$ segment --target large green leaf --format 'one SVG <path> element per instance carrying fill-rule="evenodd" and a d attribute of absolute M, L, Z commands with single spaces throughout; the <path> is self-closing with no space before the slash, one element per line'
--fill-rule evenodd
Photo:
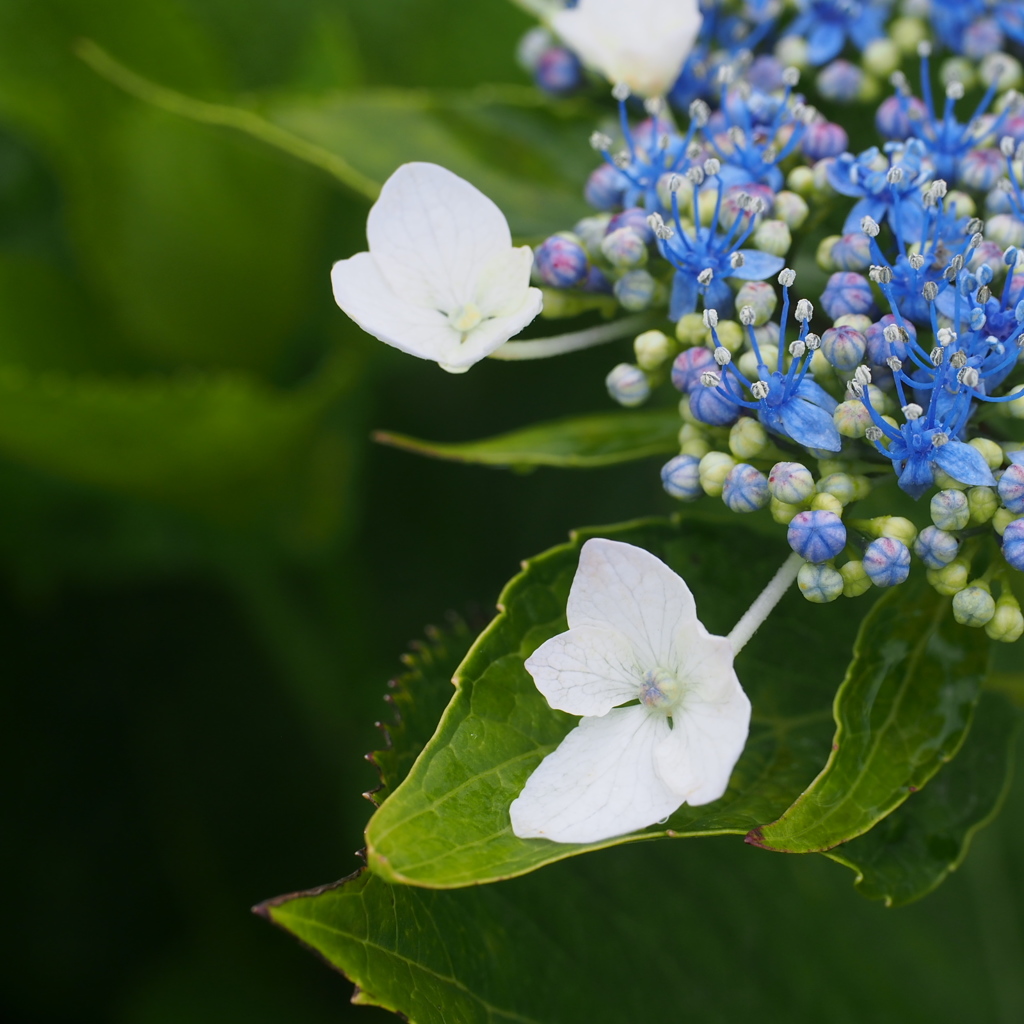
<path fill-rule="evenodd" d="M 1021 716 L 1003 696 L 983 693 L 969 733 L 959 754 L 920 792 L 915 794 L 865 834 L 827 853 L 831 858 L 852 868 L 857 873 L 856 886 L 863 895 L 895 906 L 910 902 L 932 891 L 965 860 L 973 836 L 998 813 L 1009 786 L 1012 770 L 1013 742 Z"/>
<path fill-rule="evenodd" d="M 949 601 L 916 579 L 887 593 L 871 610 L 858 637 L 855 658 L 835 699 L 836 734 L 828 764 L 800 799 L 775 822 L 753 831 L 747 841 L 768 849 L 789 852 L 825 851 L 866 832 L 925 784 L 956 753 L 967 732 L 988 662 L 989 645 L 983 631 L 956 625 Z"/>
<path fill-rule="evenodd" d="M 204 123 L 234 128 L 317 166 L 363 196 L 375 198 L 383 181 L 403 162 L 419 160 L 440 163 L 473 183 L 503 208 L 515 235 L 532 239 L 569 226 L 588 212 L 580 186 L 595 164 L 586 142 L 592 124 L 585 107 L 547 102 L 533 90 L 511 86 L 482 87 L 467 93 L 432 93 L 425 90 L 377 90 L 304 97 L 286 95 L 265 97 L 257 108 L 208 103 L 160 86 L 129 70 L 93 43 L 80 44 L 79 53 L 95 70 L 125 90 L 162 109 Z"/>
<path fill-rule="evenodd" d="M 668 454 L 678 450 L 679 414 L 674 408 L 597 414 L 539 424 L 493 437 L 465 443 L 431 442 L 385 431 L 375 433 L 374 438 L 379 442 L 420 454 L 454 461 L 504 467 L 527 468 L 542 466 L 588 468 L 603 466 L 659 454 Z"/>
<path fill-rule="evenodd" d="M 370 867 L 386 878 L 428 886 L 449 887 L 509 877 L 587 850 L 647 837 L 743 833 L 779 815 L 806 786 L 826 759 L 830 731 L 828 703 L 843 674 L 857 623 L 849 607 L 816 608 L 812 617 L 798 594 L 788 595 L 773 621 L 754 638 L 737 661 L 738 671 L 755 704 L 751 738 L 724 798 L 705 807 L 683 807 L 665 823 L 633 836 L 584 845 L 518 839 L 511 832 L 507 808 L 540 760 L 559 743 L 576 721 L 550 709 L 523 666 L 524 659 L 540 642 L 565 629 L 565 603 L 582 543 L 591 535 L 611 536 L 650 549 L 684 576 L 696 595 L 699 613 L 708 628 L 723 635 L 731 628 L 786 554 L 779 532 L 761 533 L 762 516 L 752 517 L 748 527 L 735 520 L 723 525 L 700 519 L 698 510 L 678 524 L 658 520 L 575 534 L 571 542 L 527 562 L 524 572 L 510 583 L 498 601 L 502 612 L 479 639 L 457 673 L 457 692 L 432 739 L 405 780 L 373 817 L 367 831 Z M 725 568 L 743 567 L 723 586 Z M 780 641 L 788 657 L 778 656 Z"/>

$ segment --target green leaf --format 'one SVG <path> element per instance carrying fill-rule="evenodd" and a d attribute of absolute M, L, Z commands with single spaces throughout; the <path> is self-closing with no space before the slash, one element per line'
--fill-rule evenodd
<path fill-rule="evenodd" d="M 800 799 L 775 822 L 753 831 L 747 841 L 768 849 L 786 852 L 823 852 L 864 833 L 900 805 L 954 757 L 967 732 L 987 666 L 989 645 L 983 631 L 958 625 L 953 619 L 951 601 L 916 579 L 888 592 L 867 615 L 857 640 L 855 657 L 835 699 L 836 734 L 828 764 Z"/>
<path fill-rule="evenodd" d="M 431 442 L 385 431 L 376 432 L 373 438 L 379 442 L 419 454 L 455 461 L 502 467 L 525 468 L 540 466 L 587 468 L 604 466 L 654 455 L 674 453 L 678 448 L 679 414 L 674 408 L 627 412 L 613 412 L 559 420 L 536 425 L 478 441 L 459 443 Z"/>
<path fill-rule="evenodd" d="M 356 192 L 373 200 L 383 182 L 401 163 L 418 160 L 439 163 L 473 183 L 502 208 L 516 237 L 537 238 L 567 227 L 588 212 L 580 186 L 595 164 L 586 142 L 592 122 L 585 109 L 572 104 L 552 104 L 531 89 L 509 86 L 484 86 L 467 93 L 385 89 L 307 97 L 283 95 L 264 98 L 258 110 L 197 100 L 152 82 L 125 67 L 92 42 L 79 43 L 78 54 L 100 74 L 140 99 L 177 115 L 208 124 L 232 127 L 324 170 Z"/>
<path fill-rule="evenodd" d="M 986 692 L 979 702 L 970 731 L 958 755 L 921 791 L 915 794 L 865 834 L 826 854 L 857 872 L 856 887 L 866 897 L 882 900 L 891 907 L 906 904 L 931 892 L 964 861 L 974 834 L 996 817 L 1008 790 L 1012 774 L 1012 756 L 1020 715 L 1004 697 Z"/>
<path fill-rule="evenodd" d="M 827 702 L 843 675 L 858 618 L 847 605 L 815 608 L 811 617 L 801 596 L 791 591 L 772 620 L 743 651 L 736 668 L 755 705 L 751 737 L 726 795 L 713 805 L 680 808 L 664 825 L 601 843 L 577 845 L 518 839 L 511 832 L 507 809 L 537 764 L 575 726 L 575 719 L 550 709 L 524 668 L 524 659 L 544 640 L 565 629 L 565 604 L 582 543 L 591 535 L 608 536 L 647 548 L 680 572 L 694 591 L 701 619 L 713 633 L 726 634 L 787 555 L 784 542 L 761 515 L 721 524 L 701 519 L 698 509 L 678 523 L 656 520 L 576 533 L 571 542 L 530 560 L 500 596 L 501 613 L 476 642 L 456 675 L 457 691 L 435 733 L 407 777 L 371 819 L 367 832 L 369 864 L 387 879 L 434 887 L 454 887 L 513 876 L 584 851 L 650 837 L 742 833 L 779 815 L 809 783 L 826 759 L 831 728 Z M 723 567 L 743 567 L 723 587 Z M 779 658 L 779 638 L 793 657 Z"/>

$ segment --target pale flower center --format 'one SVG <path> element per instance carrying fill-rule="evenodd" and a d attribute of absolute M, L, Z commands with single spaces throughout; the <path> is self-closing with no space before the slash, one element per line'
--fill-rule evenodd
<path fill-rule="evenodd" d="M 659 667 L 645 673 L 643 679 L 639 696 L 642 704 L 653 710 L 660 710 L 668 713 L 679 701 L 683 693 L 683 684 L 675 675 L 666 669 Z"/>
<path fill-rule="evenodd" d="M 462 333 L 469 332 L 481 322 L 483 315 L 477 306 L 471 302 L 457 308 L 448 314 L 449 321 L 453 328 Z"/>

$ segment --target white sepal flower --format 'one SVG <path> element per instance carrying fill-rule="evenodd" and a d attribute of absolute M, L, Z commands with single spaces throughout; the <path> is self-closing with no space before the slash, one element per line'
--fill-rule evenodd
<path fill-rule="evenodd" d="M 695 601 L 685 582 L 654 555 L 630 544 L 593 538 L 584 544 L 566 608 L 569 630 L 545 642 L 526 660 L 526 667 L 551 707 L 584 717 L 579 724 L 537 768 L 509 809 L 514 832 L 519 838 L 544 838 L 558 842 L 596 842 L 649 826 L 664 819 L 684 803 L 699 805 L 721 798 L 748 736 L 751 705 L 733 670 L 733 647 L 727 638 L 710 635 L 696 616 Z"/>
<path fill-rule="evenodd" d="M 626 84 L 632 92 L 647 97 L 664 96 L 676 81 L 700 31 L 703 19 L 698 0 L 579 0 L 578 6 L 558 11 L 552 18 L 552 26 L 566 44 L 589 66 L 598 71 L 613 84 Z"/>
<path fill-rule="evenodd" d="M 335 301 L 365 332 L 412 355 L 435 361 L 450 372 L 463 372 L 517 334 L 541 312 L 542 292 L 528 285 L 533 257 L 530 246 L 513 247 L 508 222 L 497 206 L 472 185 L 446 169 L 431 163 L 408 163 L 398 168 L 385 183 L 367 218 L 368 251 L 335 263 L 331 272 Z"/>

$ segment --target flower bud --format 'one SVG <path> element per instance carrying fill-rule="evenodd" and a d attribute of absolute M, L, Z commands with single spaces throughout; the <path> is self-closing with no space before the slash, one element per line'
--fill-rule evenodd
<path fill-rule="evenodd" d="M 1019 247 L 1024 245 L 1024 222 L 1014 215 L 1009 213 L 1000 213 L 989 218 L 986 224 L 986 234 L 989 240 L 1004 248 L 1010 246 Z"/>
<path fill-rule="evenodd" d="M 818 74 L 816 81 L 819 93 L 827 99 L 850 103 L 857 98 L 862 88 L 865 74 L 861 68 L 843 59 L 837 59 L 825 66 Z M 845 147 L 837 152 L 844 152 Z M 832 153 L 823 155 L 838 155 Z"/>
<path fill-rule="evenodd" d="M 752 237 L 752 243 L 755 248 L 776 256 L 785 256 L 792 243 L 792 236 L 789 228 L 783 220 L 770 219 L 764 220 L 759 224 Z"/>
<path fill-rule="evenodd" d="M 807 126 L 801 144 L 803 150 L 808 159 L 815 161 L 826 158 L 835 157 L 846 151 L 849 141 L 847 133 L 840 125 L 826 121 L 818 121 Z"/>
<path fill-rule="evenodd" d="M 550 46 L 541 55 L 532 69 L 535 82 L 541 90 L 553 96 L 566 96 L 577 90 L 584 82 L 583 69 L 577 57 L 571 50 L 561 46 Z"/>
<path fill-rule="evenodd" d="M 1024 513 L 1024 465 L 1015 462 L 1004 471 L 998 482 L 997 490 L 1003 505 L 1011 512 L 1015 514 Z"/>
<path fill-rule="evenodd" d="M 876 586 L 887 587 L 898 585 L 904 582 L 909 574 L 910 562 L 910 551 L 904 543 L 891 537 L 880 537 L 869 544 L 863 556 L 864 570 Z"/>
<path fill-rule="evenodd" d="M 973 627 L 981 627 L 990 622 L 995 613 L 995 603 L 987 586 L 976 583 L 970 585 L 957 593 L 953 598 L 953 612 L 955 620 L 962 625 Z"/>
<path fill-rule="evenodd" d="M 701 428 L 690 422 L 685 422 L 678 432 L 678 439 L 681 454 L 691 455 L 699 459 L 710 451 L 710 446 Z M 683 398 L 686 403 L 688 412 L 688 400 Z"/>
<path fill-rule="evenodd" d="M 1013 594 L 1005 585 L 999 598 L 996 602 L 994 617 L 985 626 L 986 634 L 993 640 L 1012 644 L 1024 634 L 1024 616 L 1021 612 L 1020 606 Z"/>
<path fill-rule="evenodd" d="M 887 139 L 904 139 L 914 130 L 914 126 L 927 118 L 928 112 L 923 102 L 915 97 L 904 98 L 896 96 L 892 96 L 884 100 L 876 112 L 875 123 L 880 134 Z"/>
<path fill-rule="evenodd" d="M 647 309 L 653 302 L 656 292 L 656 283 L 653 277 L 645 270 L 632 270 L 625 274 L 615 282 L 613 289 L 614 294 L 624 309 L 633 312 L 638 312 Z"/>
<path fill-rule="evenodd" d="M 839 269 L 834 257 L 834 248 L 841 239 L 841 236 L 835 235 L 829 235 L 822 239 L 816 250 L 815 260 L 820 269 L 827 273 L 831 273 Z"/>
<path fill-rule="evenodd" d="M 691 393 L 701 387 L 700 378 L 701 374 L 709 370 L 714 370 L 717 366 L 713 355 L 708 349 L 700 347 L 686 349 L 676 356 L 673 362 L 671 370 L 671 379 L 673 386 L 683 393 Z"/>
<path fill-rule="evenodd" d="M 603 163 L 590 174 L 584 189 L 584 198 L 588 204 L 598 210 L 611 211 L 621 205 L 625 190 L 632 186 L 624 174 L 617 168 L 607 163 Z"/>
<path fill-rule="evenodd" d="M 959 552 L 960 542 L 953 534 L 944 531 L 933 525 L 922 530 L 914 543 L 914 551 L 928 569 L 940 569 L 950 564 L 957 556 Z"/>
<path fill-rule="evenodd" d="M 889 37 L 904 54 L 911 55 L 916 54 L 919 44 L 928 39 L 930 34 L 925 22 L 920 19 L 912 17 L 898 17 L 890 23 L 888 33 Z"/>
<path fill-rule="evenodd" d="M 845 473 L 840 472 L 827 475 L 816 484 L 816 491 L 820 494 L 831 494 L 844 506 L 853 501 L 856 488 L 853 478 Z"/>
<path fill-rule="evenodd" d="M 826 492 L 813 494 L 809 504 L 810 509 L 816 511 L 825 511 L 841 516 L 844 506 L 842 502 L 833 494 Z"/>
<path fill-rule="evenodd" d="M 728 442 L 730 450 L 736 458 L 742 460 L 756 458 L 766 449 L 769 443 L 767 433 L 762 425 L 758 420 L 748 416 L 742 416 L 731 428 Z"/>
<path fill-rule="evenodd" d="M 736 464 L 735 460 L 729 455 L 723 452 L 711 451 L 701 459 L 699 465 L 699 482 L 705 493 L 712 497 L 720 497 L 723 492 L 726 479 Z"/>
<path fill-rule="evenodd" d="M 798 571 L 797 584 L 802 595 L 812 603 L 828 603 L 837 599 L 844 591 L 844 579 L 840 572 L 830 565 L 805 562 Z"/>
<path fill-rule="evenodd" d="M 823 562 L 835 558 L 842 550 L 846 543 L 847 533 L 846 528 L 839 516 L 833 512 L 821 510 L 812 510 L 798 513 L 789 524 L 787 539 L 792 549 L 809 562 Z"/>
<path fill-rule="evenodd" d="M 727 426 L 733 423 L 740 414 L 741 408 L 727 395 L 715 387 L 698 386 L 690 395 L 690 413 L 696 421 L 713 426 Z"/>
<path fill-rule="evenodd" d="M 736 295 L 736 306 L 741 309 L 745 306 L 750 306 L 754 312 L 754 326 L 764 325 L 773 315 L 777 306 L 777 296 L 774 288 L 769 283 L 762 281 L 752 281 L 743 283 Z M 1009 403 L 1015 405 L 1018 403 Z"/>
<path fill-rule="evenodd" d="M 801 506 L 815 493 L 815 484 L 810 470 L 801 463 L 791 462 L 781 462 L 775 464 L 770 471 L 768 479 L 769 490 L 773 497 L 787 504 Z"/>
<path fill-rule="evenodd" d="M 880 38 L 872 41 L 863 49 L 862 62 L 866 71 L 879 78 L 886 79 L 899 68 L 902 58 L 900 48 L 890 38 Z"/>
<path fill-rule="evenodd" d="M 991 521 L 993 528 L 997 535 L 1002 536 L 1007 525 L 1020 517 L 1004 507 L 999 507 L 994 514 Z"/>
<path fill-rule="evenodd" d="M 722 494 L 723 501 L 733 511 L 739 513 L 756 511 L 768 505 L 770 497 L 765 476 L 753 466 L 742 462 L 734 466 L 725 479 Z"/>
<path fill-rule="evenodd" d="M 913 545 L 918 535 L 917 527 L 908 519 L 898 516 L 885 515 L 865 521 L 861 521 L 857 525 L 870 535 L 876 537 L 886 537 L 898 540 L 908 546 Z"/>
<path fill-rule="evenodd" d="M 608 224 L 607 233 L 612 233 L 622 228 L 630 228 L 641 238 L 646 245 L 653 244 L 655 236 L 649 220 L 649 216 L 645 210 L 639 207 L 630 207 L 613 215 Z"/>
<path fill-rule="evenodd" d="M 758 360 L 754 352 L 749 351 L 742 354 L 738 362 L 739 370 L 749 379 L 756 379 L 758 375 Z M 761 355 L 769 371 L 776 368 L 778 360 L 778 349 L 772 345 L 759 346 Z"/>
<path fill-rule="evenodd" d="M 786 182 L 789 189 L 805 198 L 812 196 L 815 190 L 814 179 L 814 174 L 811 168 L 802 165 L 798 165 L 789 172 Z"/>
<path fill-rule="evenodd" d="M 833 318 L 852 313 L 870 314 L 875 311 L 874 299 L 868 280 L 859 274 L 851 272 L 838 272 L 830 275 L 825 289 L 821 296 L 821 303 L 827 314 Z"/>
<path fill-rule="evenodd" d="M 647 262 L 648 254 L 647 247 L 642 237 L 630 227 L 621 227 L 608 233 L 601 243 L 601 253 L 612 266 L 621 269 L 629 269 L 643 266 Z"/>
<path fill-rule="evenodd" d="M 690 313 L 681 317 L 676 325 L 676 338 L 683 346 L 702 345 L 706 334 L 706 330 L 700 313 Z"/>
<path fill-rule="evenodd" d="M 637 362 L 642 369 L 650 371 L 657 369 L 670 355 L 674 346 L 672 342 L 663 332 L 656 330 L 649 330 L 637 336 L 634 340 L 634 352 Z"/>
<path fill-rule="evenodd" d="M 962 491 L 954 489 L 944 489 L 932 496 L 930 503 L 930 513 L 933 523 L 940 529 L 946 531 L 955 531 L 964 529 L 968 524 L 970 517 L 969 501 L 966 494 Z"/>
<path fill-rule="evenodd" d="M 798 35 L 790 35 L 781 37 L 775 45 L 775 56 L 783 66 L 791 66 L 801 69 L 809 68 L 808 47 L 807 40 Z"/>
<path fill-rule="evenodd" d="M 738 322 L 731 320 L 721 320 L 716 328 L 719 344 L 733 355 L 742 349 L 745 337 L 745 331 Z M 709 329 L 705 334 L 704 345 L 713 345 L 713 338 Z"/>
<path fill-rule="evenodd" d="M 797 514 L 805 509 L 803 505 L 791 504 L 779 501 L 776 497 L 772 497 L 769 504 L 769 508 L 773 521 L 780 525 L 788 525 Z"/>
<path fill-rule="evenodd" d="M 942 596 L 952 596 L 960 591 L 967 585 L 970 569 L 970 564 L 959 557 L 941 569 L 928 569 L 926 575 L 929 584 Z"/>
<path fill-rule="evenodd" d="M 537 273 L 544 284 L 558 288 L 572 288 L 578 286 L 586 276 L 589 265 L 587 255 L 579 238 L 569 233 L 562 233 L 549 236 L 534 252 L 534 263 Z"/>
<path fill-rule="evenodd" d="M 833 420 L 838 431 L 843 436 L 855 438 L 860 438 L 864 436 L 866 429 L 873 423 L 869 411 L 861 400 L 849 400 L 839 404 L 833 412 Z"/>
<path fill-rule="evenodd" d="M 961 490 L 966 491 L 969 485 L 957 481 L 938 466 L 933 463 L 932 467 L 934 482 L 940 488 L 944 490 Z M 898 427 L 894 420 L 893 425 Z"/>
<path fill-rule="evenodd" d="M 702 492 L 699 475 L 699 459 L 691 455 L 681 454 L 668 461 L 661 469 L 661 478 L 665 491 L 672 497 L 682 501 L 691 501 L 701 496 Z"/>
<path fill-rule="evenodd" d="M 809 214 L 809 206 L 802 196 L 792 191 L 784 190 L 776 194 L 774 204 L 774 210 L 776 217 L 782 221 L 792 230 L 799 229 L 805 222 Z"/>
<path fill-rule="evenodd" d="M 1002 447 L 997 443 L 988 439 L 979 437 L 971 439 L 968 443 L 981 453 L 990 469 L 994 470 L 999 468 L 1002 464 L 1005 456 Z"/>
<path fill-rule="evenodd" d="M 821 337 L 821 350 L 830 364 L 840 371 L 847 372 L 853 371 L 862 363 L 866 350 L 866 340 L 864 335 L 850 327 L 833 327 L 824 331 Z"/>
<path fill-rule="evenodd" d="M 1002 533 L 1002 549 L 1003 555 L 1008 564 L 1019 571 L 1024 571 L 1024 519 L 1018 519 L 1007 524 Z"/>
<path fill-rule="evenodd" d="M 873 255 L 871 251 L 870 239 L 862 232 L 857 232 L 839 237 L 834 243 L 831 250 L 832 269 L 838 271 L 860 271 L 867 270 L 873 262 Z"/>
<path fill-rule="evenodd" d="M 998 509 L 1000 504 L 998 496 L 994 488 L 983 486 L 976 486 L 969 489 L 966 493 L 968 500 L 970 516 L 968 526 L 977 526 L 989 522 Z"/>
<path fill-rule="evenodd" d="M 629 407 L 639 406 L 649 397 L 650 387 L 647 376 L 639 367 L 624 363 L 620 363 L 611 370 L 606 377 L 605 381 L 608 392 L 613 399 L 622 406 Z"/>
<path fill-rule="evenodd" d="M 583 218 L 576 223 L 572 232 L 580 241 L 589 257 L 593 258 L 600 254 L 600 245 L 607 232 L 608 225 L 611 219 L 610 214 L 604 213 Z"/>
<path fill-rule="evenodd" d="M 839 570 L 843 580 L 843 595 L 851 598 L 860 596 L 872 587 L 871 579 L 867 574 L 861 560 L 849 560 Z"/>

